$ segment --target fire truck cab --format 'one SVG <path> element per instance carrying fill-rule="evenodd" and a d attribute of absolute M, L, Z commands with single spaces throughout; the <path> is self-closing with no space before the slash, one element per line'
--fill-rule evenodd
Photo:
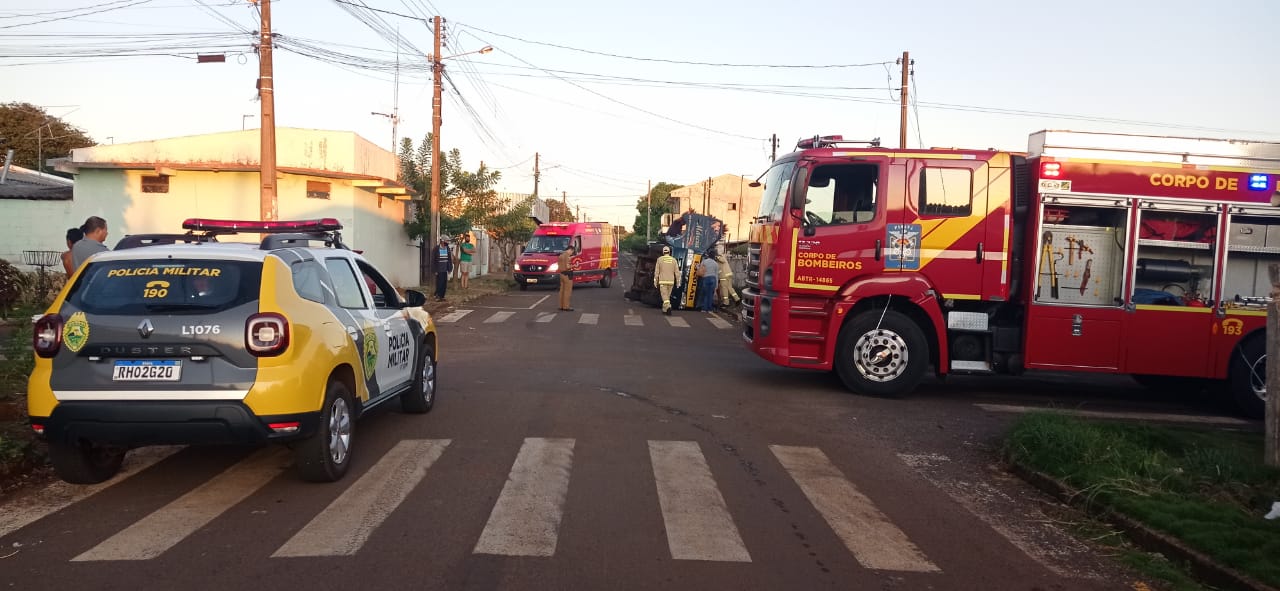
<path fill-rule="evenodd" d="M 749 349 L 778 365 L 836 371 L 850 390 L 875 395 L 901 395 L 913 389 L 932 365 L 936 374 L 1018 374 L 1027 369 L 1132 374 L 1139 382 L 1153 387 L 1222 384 L 1246 416 L 1262 416 L 1265 398 L 1265 317 L 1271 289 L 1268 267 L 1280 260 L 1280 143 L 1051 131 L 1032 134 L 1027 153 L 955 149 L 895 150 L 829 135 L 805 140 L 763 174 L 764 196 L 749 242 L 744 338 Z"/>

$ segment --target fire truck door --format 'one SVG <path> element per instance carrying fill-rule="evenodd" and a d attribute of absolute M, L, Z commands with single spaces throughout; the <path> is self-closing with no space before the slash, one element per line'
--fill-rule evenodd
<path fill-rule="evenodd" d="M 902 225 L 900 237 L 907 245 L 918 244 L 918 255 L 915 262 L 904 256 L 903 270 L 915 270 L 925 275 L 946 299 L 965 300 L 983 299 L 984 264 L 1003 256 L 1003 243 L 992 244 L 987 234 L 989 172 L 987 163 L 971 160 L 928 159 L 912 161 L 909 165 L 908 189 L 909 193 L 908 218 L 914 213 L 915 219 Z"/>
<path fill-rule="evenodd" d="M 792 289 L 809 291 L 816 295 L 830 294 L 857 276 L 876 273 L 885 266 L 885 227 L 888 214 L 894 207 L 885 200 L 893 191 L 883 189 L 888 181 L 889 168 L 882 159 L 863 159 L 853 162 L 824 163 L 815 167 L 809 175 L 805 190 L 803 226 L 794 231 L 792 249 L 794 260 L 789 285 Z"/>

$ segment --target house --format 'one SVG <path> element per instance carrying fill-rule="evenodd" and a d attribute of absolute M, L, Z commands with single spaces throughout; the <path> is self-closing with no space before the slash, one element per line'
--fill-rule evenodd
<path fill-rule="evenodd" d="M 758 213 L 763 191 L 762 187 L 751 187 L 746 175 L 726 174 L 684 186 L 671 192 L 669 200 L 676 217 L 690 210 L 715 217 L 722 221 L 726 230 L 725 241 L 738 241 L 747 239 L 752 219 Z M 671 219 L 665 219 L 663 224 L 669 224 Z"/>
<path fill-rule="evenodd" d="M 40 220 L 57 219 L 68 214 L 73 198 L 73 183 L 71 179 L 10 165 L 0 169 L 0 258 L 26 270 L 35 269 L 28 263 L 57 264 L 45 268 L 60 272 L 61 264 L 53 253 L 59 254 L 65 250 L 65 228 L 54 226 L 46 232 L 32 228 L 40 228 Z M 45 256 L 31 256 L 43 250 Z M 48 235 L 35 236 L 38 231 Z"/>
<path fill-rule="evenodd" d="M 17 231 L 0 233 L 0 256 L 8 257 L 37 243 L 40 248 L 64 250 L 63 237 L 66 228 L 79 226 L 88 216 L 100 216 L 108 222 L 108 247 L 128 234 L 181 232 L 181 223 L 189 217 L 260 220 L 259 131 L 247 130 L 75 149 L 70 157 L 56 162 L 56 170 L 75 175 L 74 196 L 59 207 L 28 211 L 2 221 Z M 411 192 L 396 180 L 399 164 L 396 156 L 351 132 L 277 127 L 277 205 L 279 220 L 335 217 L 344 224 L 343 239 L 351 248 L 360 250 L 398 286 L 418 285 L 418 250 L 402 229 Z"/>

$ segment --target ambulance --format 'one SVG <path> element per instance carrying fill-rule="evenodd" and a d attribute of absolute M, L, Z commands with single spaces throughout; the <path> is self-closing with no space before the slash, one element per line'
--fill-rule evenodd
<path fill-rule="evenodd" d="M 573 280 L 575 284 L 596 283 L 605 288 L 610 286 L 617 269 L 617 246 L 611 226 L 605 222 L 548 222 L 539 225 L 529 243 L 524 246 L 513 266 L 513 274 L 522 291 L 532 285 L 545 284 L 558 285 L 561 270 L 558 263 L 559 254 L 572 245 L 576 251 L 572 261 Z"/>

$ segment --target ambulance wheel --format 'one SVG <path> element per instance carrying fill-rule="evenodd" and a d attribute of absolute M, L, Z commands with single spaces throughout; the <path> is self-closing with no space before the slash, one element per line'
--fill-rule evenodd
<path fill-rule="evenodd" d="M 399 396 L 403 412 L 419 414 L 430 412 L 434 405 L 436 393 L 437 377 L 436 371 L 437 367 L 432 347 L 423 344 L 421 354 L 415 368 L 415 376 L 412 388 Z"/>
<path fill-rule="evenodd" d="M 59 478 L 71 484 L 95 484 L 108 480 L 119 472 L 127 450 L 123 447 L 103 445 L 85 441 L 67 442 L 50 440 L 48 453 L 53 467 Z"/>
<path fill-rule="evenodd" d="M 1266 392 L 1266 342 L 1260 335 L 1242 341 L 1233 353 L 1229 373 L 1229 386 L 1238 411 L 1244 416 L 1254 419 L 1261 419 L 1265 416 Z"/>
<path fill-rule="evenodd" d="M 354 421 L 352 397 L 347 386 L 339 380 L 332 380 L 327 387 L 318 428 L 314 434 L 298 443 L 295 448 L 296 462 L 301 477 L 305 480 L 315 482 L 333 482 L 341 479 L 349 467 Z"/>
<path fill-rule="evenodd" d="M 611 284 L 613 273 L 613 269 L 608 269 L 605 274 L 600 280 L 600 287 L 605 288 L 609 288 Z"/>
<path fill-rule="evenodd" d="M 928 342 L 920 329 L 909 317 L 896 311 L 868 310 L 847 321 L 840 331 L 834 363 L 834 368 L 846 387 L 854 392 L 876 396 L 896 397 L 911 392 L 923 377 L 929 360 Z"/>

